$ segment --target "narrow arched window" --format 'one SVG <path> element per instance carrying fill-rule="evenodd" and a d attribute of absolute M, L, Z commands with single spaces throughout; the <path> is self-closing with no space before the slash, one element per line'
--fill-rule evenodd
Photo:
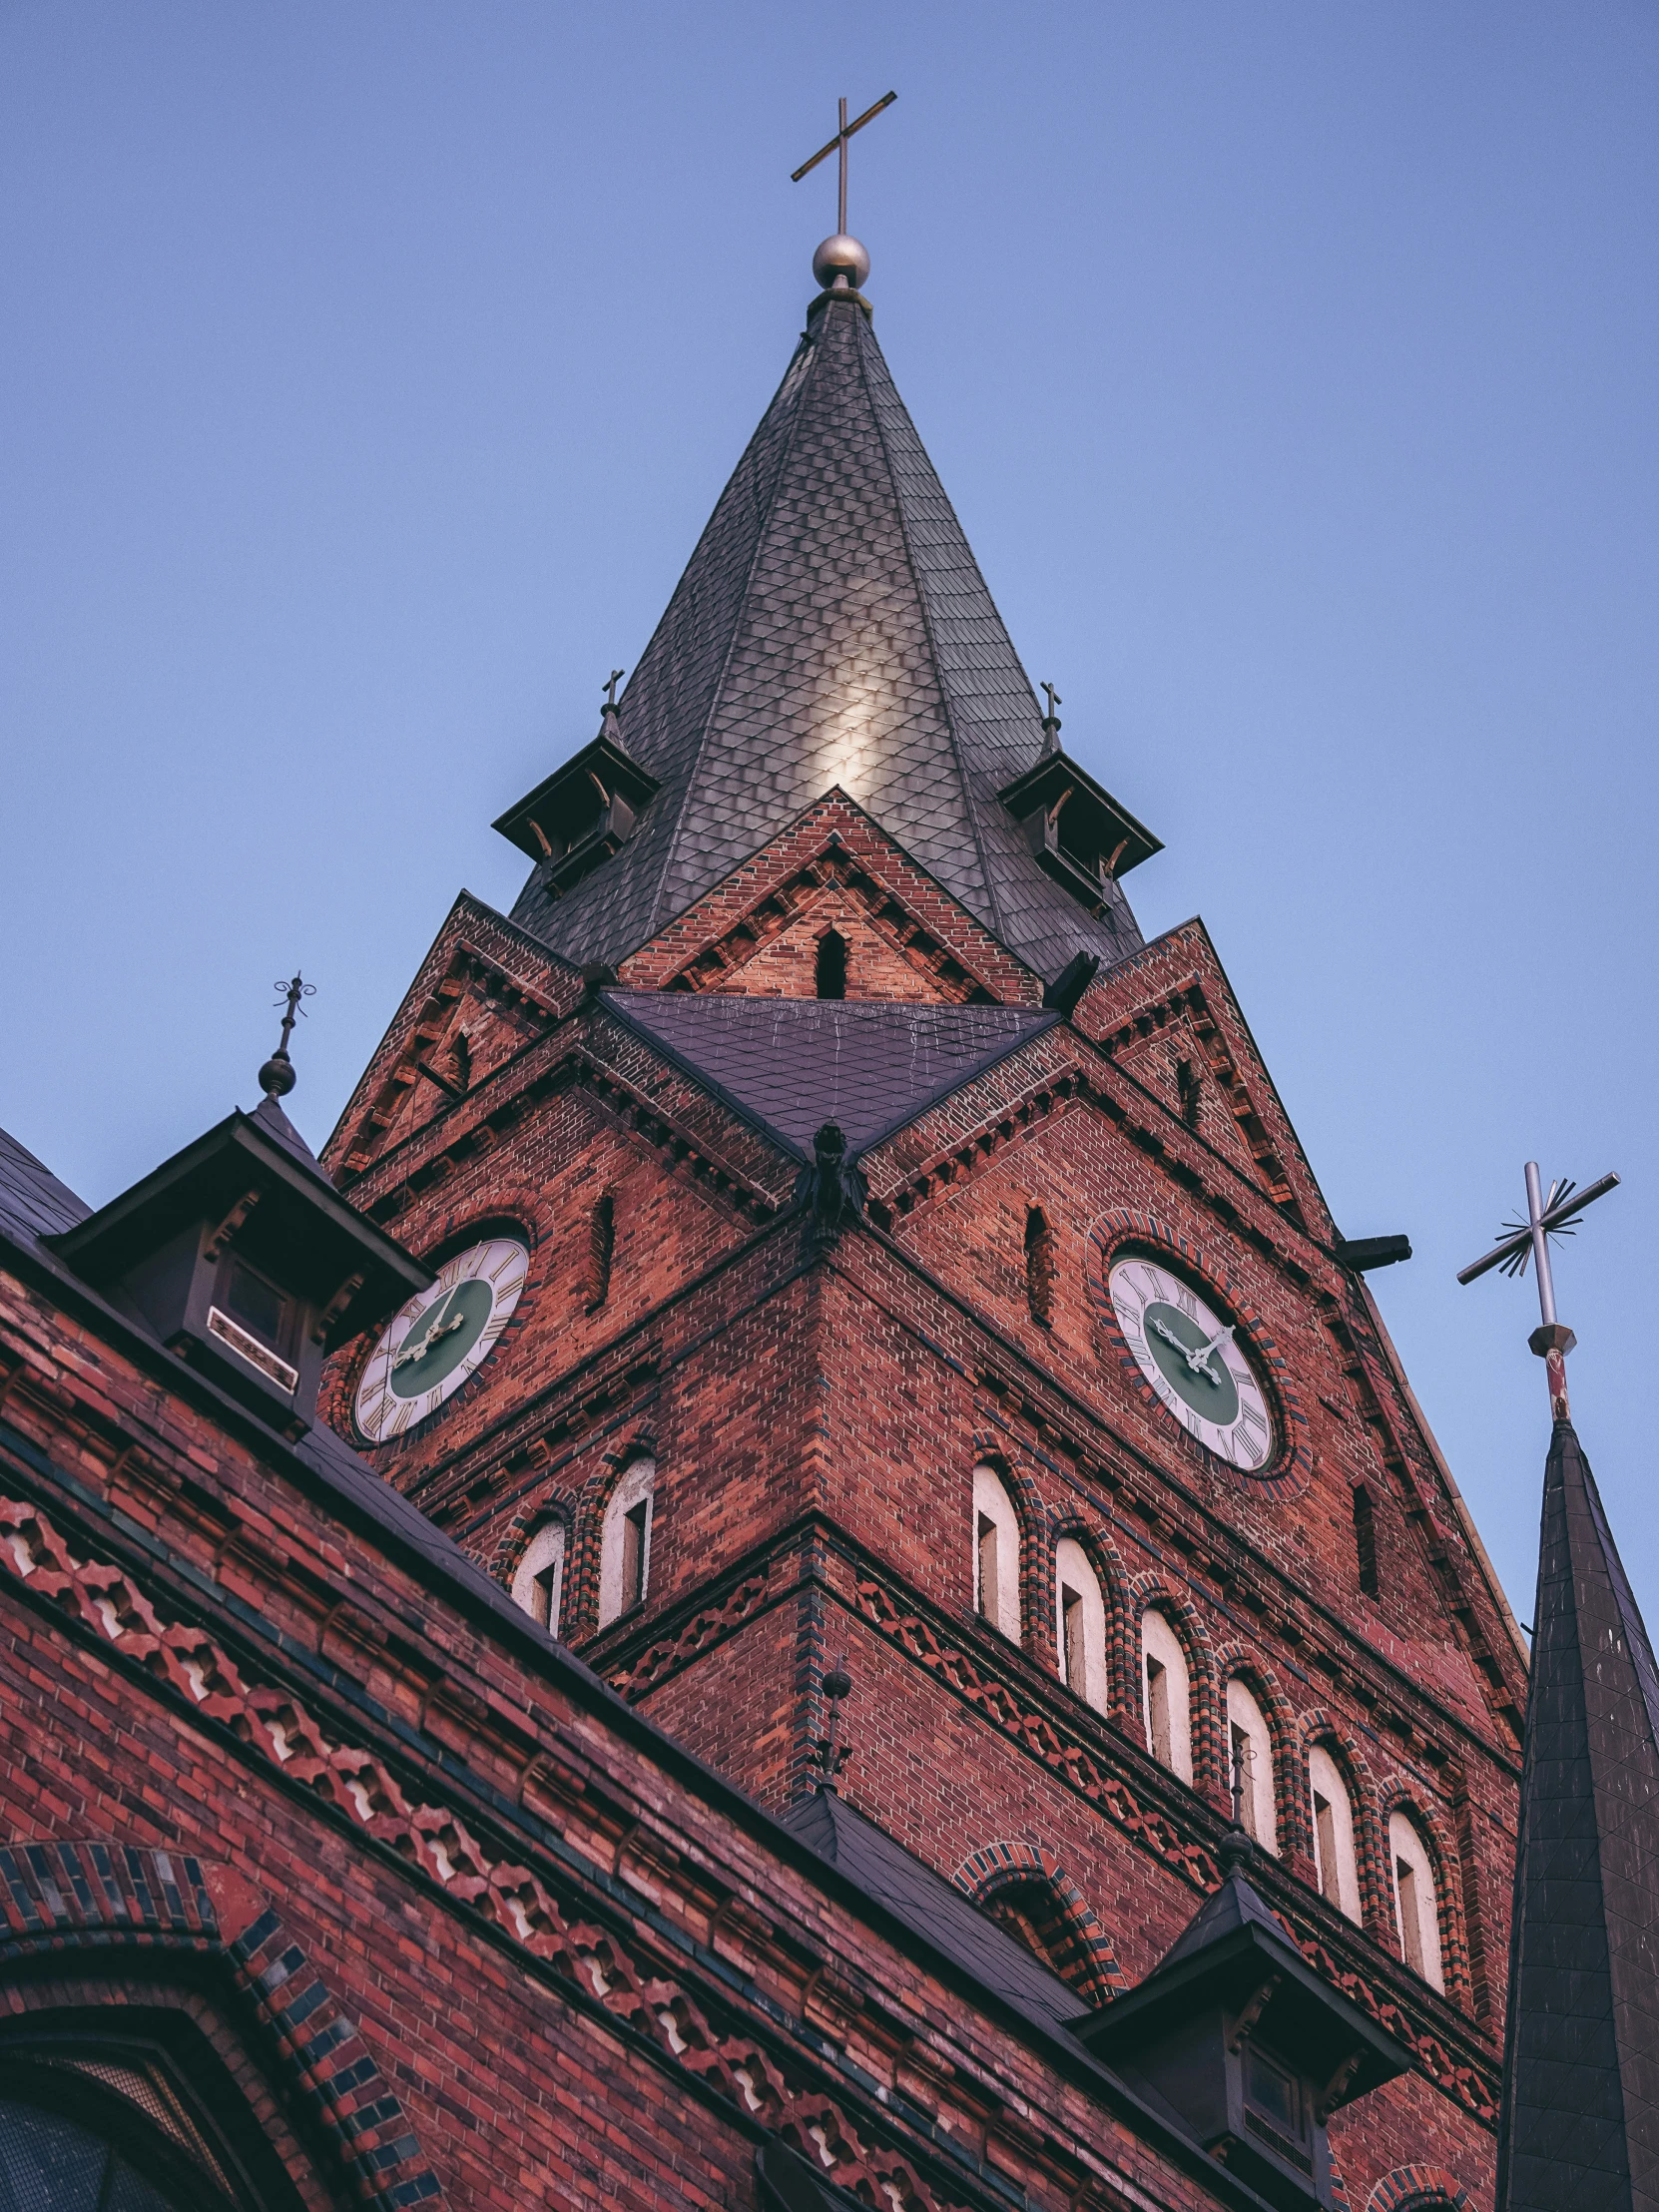
<path fill-rule="evenodd" d="M 1103 1713 L 1108 1709 L 1105 1606 L 1099 1580 L 1081 1544 L 1067 1536 L 1056 1545 L 1055 1562 L 1057 1649 L 1063 1681 L 1075 1695 Z"/>
<path fill-rule="evenodd" d="M 975 1610 L 988 1624 L 1017 1644 L 1020 1637 L 1020 1551 L 1018 1518 L 1005 1485 L 995 1469 L 983 1463 L 975 1468 L 973 1478 L 973 1581 Z"/>
<path fill-rule="evenodd" d="M 1053 1231 L 1041 1207 L 1030 1207 L 1027 1211 L 1024 1244 L 1027 1305 L 1032 1319 L 1042 1327 L 1050 1326 L 1055 1272 L 1055 1243 Z"/>
<path fill-rule="evenodd" d="M 629 1467 L 617 1483 L 606 1509 L 602 1535 L 599 1610 L 599 1624 L 601 1628 L 644 1602 L 649 1590 L 654 1504 L 655 1462 L 640 1458 Z"/>
<path fill-rule="evenodd" d="M 1239 1818 L 1248 1835 L 1266 1851 L 1278 1854 L 1272 1742 L 1264 1712 L 1246 1683 L 1236 1678 L 1229 1680 L 1226 1693 L 1230 1792 Z"/>
<path fill-rule="evenodd" d="M 566 1542 L 563 1525 L 551 1520 L 533 1532 L 512 1578 L 511 1593 L 514 1601 L 555 1636 L 559 1630 Z"/>
<path fill-rule="evenodd" d="M 843 937 L 834 929 L 829 929 L 818 941 L 816 964 L 816 995 L 822 999 L 844 999 L 846 992 L 847 966 L 847 946 Z"/>
<path fill-rule="evenodd" d="M 1362 1921 L 1352 1802 L 1346 1782 L 1334 1758 L 1324 1746 L 1316 1746 L 1310 1752 L 1309 1767 L 1316 1867 L 1321 1891 L 1329 1903 L 1357 1924 Z"/>
<path fill-rule="evenodd" d="M 609 1294 L 615 1245 L 615 1197 L 608 1189 L 596 1202 L 591 1216 L 587 1278 L 587 1308 L 590 1313 L 597 1311 L 606 1303 Z"/>
<path fill-rule="evenodd" d="M 1443 1994 L 1444 1982 L 1438 1924 L 1437 1896 L 1431 1859 L 1419 1831 L 1407 1815 L 1396 1810 L 1389 1818 L 1388 1839 L 1393 1892 L 1401 1957 L 1412 1970 Z"/>
<path fill-rule="evenodd" d="M 1353 1490 L 1353 1522 L 1359 1583 L 1363 1592 L 1373 1597 L 1379 1596 L 1380 1590 L 1374 1504 L 1369 1491 L 1362 1485 Z"/>
<path fill-rule="evenodd" d="M 1154 1758 L 1189 1786 L 1193 1780 L 1190 1693 L 1190 1680 L 1185 1651 L 1168 1618 L 1159 1610 L 1149 1609 L 1141 1620 L 1143 1714 L 1147 1745 Z"/>

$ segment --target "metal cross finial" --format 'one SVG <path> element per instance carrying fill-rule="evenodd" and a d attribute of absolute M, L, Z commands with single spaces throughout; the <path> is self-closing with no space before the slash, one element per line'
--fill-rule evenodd
<path fill-rule="evenodd" d="M 837 216 L 837 234 L 845 236 L 847 225 L 847 144 L 851 136 L 896 100 L 896 91 L 890 91 L 849 125 L 847 121 L 847 103 L 843 97 L 838 101 L 838 127 L 836 135 L 796 171 L 792 173 L 792 182 L 798 182 L 838 149 L 839 161 Z"/>
<path fill-rule="evenodd" d="M 824 1677 L 822 1688 L 830 1703 L 830 1713 L 829 1735 L 816 1741 L 814 1762 L 825 1777 L 818 1787 L 833 1792 L 842 1767 L 851 1754 L 850 1747 L 838 1745 L 841 1702 L 851 1693 L 852 1684 L 846 1669 L 847 1653 L 843 1650 L 833 1669 Z"/>
<path fill-rule="evenodd" d="M 1048 710 L 1046 720 L 1057 722 L 1055 709 L 1063 703 L 1053 684 L 1045 680 L 1040 687 L 1047 699 Z"/>
<path fill-rule="evenodd" d="M 621 668 L 611 671 L 605 686 L 606 707 L 608 712 L 614 713 L 617 705 L 616 696 L 616 688 L 626 672 Z"/>
<path fill-rule="evenodd" d="M 269 1098 L 276 1099 L 291 1091 L 296 1080 L 288 1052 L 288 1043 L 296 1020 L 303 1017 L 302 998 L 314 995 L 315 987 L 303 981 L 297 970 L 291 979 L 276 979 L 274 985 L 281 995 L 276 1003 L 284 1007 L 278 1046 L 259 1072 L 261 1089 Z"/>
<path fill-rule="evenodd" d="M 1534 1353 L 1545 1360 L 1552 1415 L 1559 1420 L 1569 1417 L 1564 1362 L 1576 1341 L 1572 1331 L 1559 1323 L 1555 1308 L 1549 1238 L 1574 1233 L 1584 1208 L 1619 1185 L 1619 1175 L 1610 1172 L 1580 1192 L 1571 1180 L 1557 1180 L 1544 1198 L 1537 1162 L 1526 1162 L 1527 1219 L 1503 1223 L 1504 1238 L 1492 1251 L 1459 1272 L 1457 1282 L 1466 1285 L 1494 1268 L 1509 1276 L 1523 1275 L 1530 1261 L 1535 1265 L 1541 1320 L 1527 1342 Z"/>

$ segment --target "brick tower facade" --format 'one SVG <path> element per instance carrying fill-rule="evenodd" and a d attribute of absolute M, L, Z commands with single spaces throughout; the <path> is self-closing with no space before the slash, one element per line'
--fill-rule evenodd
<path fill-rule="evenodd" d="M 1403 1241 L 1340 1236 L 1201 921 L 1143 942 L 1122 883 L 1158 842 L 1070 754 L 1036 701 L 844 274 L 830 284 L 649 645 L 598 736 L 499 820 L 532 868 L 512 916 L 457 899 L 316 1167 L 271 1095 L 94 1215 L 18 1148 L 0 1149 L 1 1650 L 0 2043 L 50 2122 L 68 2066 L 166 2203 L 865 2207 L 871 2212 L 1489 2204 L 1527 1654 L 1364 1281 Z M 0 2081 L 0 2179 L 36 2143 Z M 148 2022 L 143 2064 L 110 2025 L 112 2005 Z"/>

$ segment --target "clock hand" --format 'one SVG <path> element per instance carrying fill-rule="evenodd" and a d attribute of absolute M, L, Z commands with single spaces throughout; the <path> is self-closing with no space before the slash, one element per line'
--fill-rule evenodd
<path fill-rule="evenodd" d="M 1169 1344 L 1181 1352 L 1184 1357 L 1191 1358 L 1192 1348 L 1181 1338 L 1160 1320 L 1154 1318 L 1149 1326 Z"/>
<path fill-rule="evenodd" d="M 1188 1352 L 1188 1367 L 1195 1372 L 1204 1372 L 1211 1380 L 1219 1382 L 1220 1379 L 1209 1365 L 1211 1355 L 1217 1352 L 1235 1337 L 1237 1327 L 1231 1326 L 1220 1331 L 1215 1338 L 1203 1346 Z"/>
<path fill-rule="evenodd" d="M 392 1361 L 393 1371 L 422 1359 L 442 1337 L 464 1324 L 464 1316 L 457 1312 L 447 1323 L 439 1324 L 438 1316 L 442 1310 L 441 1303 L 428 1324 L 422 1337 L 412 1346 L 406 1345 Z"/>

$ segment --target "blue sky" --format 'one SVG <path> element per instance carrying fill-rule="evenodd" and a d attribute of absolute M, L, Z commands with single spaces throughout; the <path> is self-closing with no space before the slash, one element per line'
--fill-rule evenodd
<path fill-rule="evenodd" d="M 522 867 L 489 821 L 591 733 L 605 671 L 634 661 L 790 352 L 833 206 L 832 170 L 787 180 L 833 126 L 833 99 L 900 98 L 855 144 L 851 221 L 870 249 L 879 337 L 1029 668 L 1064 694 L 1065 740 L 1169 846 L 1129 882 L 1147 933 L 1203 912 L 1345 1232 L 1409 1231 L 1417 1258 L 1373 1281 L 1424 1404 L 1523 1618 L 1530 1618 L 1545 1409 L 1529 1287 L 1452 1282 L 1520 1196 L 1520 1169 L 1627 1176 L 1560 1262 L 1576 1411 L 1648 1615 L 1659 1623 L 1651 1323 L 1654 894 L 1659 307 L 1659 13 L 1642 4 L 1182 5 L 547 5 L 547 0 L 0 1 L 0 1120 L 92 1200 L 103 1200 L 240 1099 L 274 1036 L 271 979 L 298 962 L 315 981 L 293 1114 L 318 1145 L 458 887 L 507 905 Z"/>

